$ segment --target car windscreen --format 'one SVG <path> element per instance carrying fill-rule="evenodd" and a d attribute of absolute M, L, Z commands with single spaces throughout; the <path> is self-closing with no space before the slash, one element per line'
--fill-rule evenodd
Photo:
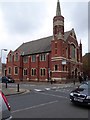
<path fill-rule="evenodd" d="M 84 89 L 90 89 L 90 84 L 83 84 L 79 86 L 79 88 Z"/>

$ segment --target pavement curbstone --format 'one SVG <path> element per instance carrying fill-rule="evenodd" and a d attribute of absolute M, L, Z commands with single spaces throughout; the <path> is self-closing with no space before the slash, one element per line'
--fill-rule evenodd
<path fill-rule="evenodd" d="M 2 90 L 5 95 L 8 96 L 13 95 L 26 93 L 28 91 L 25 89 L 20 89 L 18 93 L 17 90 L 14 88 L 6 88 L 8 89 L 4 88 Z"/>

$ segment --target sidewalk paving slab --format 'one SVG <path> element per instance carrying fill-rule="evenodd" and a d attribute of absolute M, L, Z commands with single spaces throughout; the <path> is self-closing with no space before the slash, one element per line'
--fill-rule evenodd
<path fill-rule="evenodd" d="M 21 94 L 25 92 L 27 91 L 24 89 L 20 89 L 19 92 L 15 89 L 17 88 L 2 88 L 2 92 L 7 96 L 19 94 Z"/>

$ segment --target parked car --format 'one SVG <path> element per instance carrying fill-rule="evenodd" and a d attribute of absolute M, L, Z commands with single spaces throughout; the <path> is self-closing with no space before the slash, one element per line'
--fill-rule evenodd
<path fill-rule="evenodd" d="M 11 81 L 13 84 L 15 81 L 12 77 L 8 76 L 6 77 L 10 80 L 8 81 Z"/>
<path fill-rule="evenodd" d="M 70 92 L 70 101 L 74 103 L 79 103 L 83 105 L 90 105 L 90 81 L 86 81 L 88 82 L 84 82 L 79 86 L 77 88 Z"/>
<path fill-rule="evenodd" d="M 3 120 L 11 120 L 12 118 L 11 113 L 10 109 L 11 110 L 10 106 L 6 97 L 2 91 L 0 89 L 0 119 Z"/>
<path fill-rule="evenodd" d="M 10 77 L 7 77 L 5 76 L 0 79 L 2 79 L 2 83 L 14 83 L 16 81 L 14 80 Z"/>

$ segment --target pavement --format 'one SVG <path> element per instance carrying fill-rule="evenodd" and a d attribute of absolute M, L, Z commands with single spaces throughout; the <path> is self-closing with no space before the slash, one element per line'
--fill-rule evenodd
<path fill-rule="evenodd" d="M 26 93 L 29 91 L 30 92 L 29 90 L 25 89 L 19 89 L 19 90 L 18 92 L 17 88 L 11 88 L 7 87 L 7 89 L 4 85 L 2 88 L 3 93 L 7 96 L 19 94 Z M 51 87 L 55 89 L 56 88 L 60 88 L 73 87 L 74 88 L 78 86 L 79 85 L 81 84 L 78 82 L 76 82 L 75 85 L 73 83 L 59 84 L 54 84 L 56 83 L 51 84 L 50 88 Z M 41 86 L 41 83 L 40 84 Z M 44 84 L 44 83 L 43 82 L 43 84 Z M 2 86 L 2 85 L 1 84 L 1 86 Z M 0 86 L 0 88 L 1 88 L 1 87 Z"/>
<path fill-rule="evenodd" d="M 2 88 L 3 93 L 7 96 L 13 95 L 20 94 L 27 92 L 28 91 L 24 89 L 20 89 L 18 92 L 16 89 L 17 88 Z"/>

